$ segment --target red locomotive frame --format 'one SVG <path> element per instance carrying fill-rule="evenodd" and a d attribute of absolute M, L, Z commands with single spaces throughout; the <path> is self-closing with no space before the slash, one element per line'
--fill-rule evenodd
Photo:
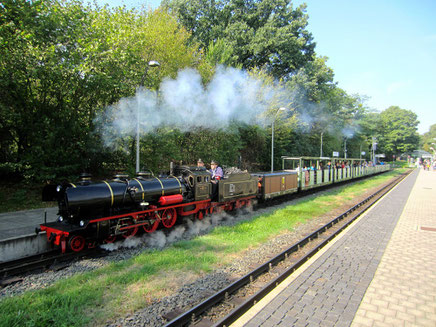
<path fill-rule="evenodd" d="M 121 235 L 125 238 L 133 237 L 138 231 L 138 227 L 143 227 L 144 231 L 148 233 L 154 232 L 158 227 L 160 223 L 166 228 L 170 228 L 174 226 L 178 217 L 184 217 L 192 215 L 198 220 L 202 220 L 204 217 L 213 213 L 219 213 L 225 211 L 229 211 L 251 205 L 252 201 L 256 196 L 255 195 L 224 202 L 213 202 L 209 199 L 205 200 L 183 203 L 161 207 L 155 206 L 151 206 L 146 210 L 105 217 L 89 220 L 87 226 L 104 221 L 115 221 L 120 222 L 125 221 L 125 224 L 120 226 L 118 231 L 125 232 Z M 96 240 L 87 241 L 83 235 L 70 235 L 70 231 L 43 225 L 41 225 L 41 231 L 46 231 L 48 240 L 54 244 L 61 247 L 62 253 L 66 252 L 67 244 L 67 239 L 69 247 L 74 251 L 78 252 L 82 251 L 87 245 L 90 249 L 96 245 Z M 116 240 L 116 235 L 111 235 L 104 242 L 111 243 Z M 183 209 L 194 206 L 194 208 L 187 211 Z"/>

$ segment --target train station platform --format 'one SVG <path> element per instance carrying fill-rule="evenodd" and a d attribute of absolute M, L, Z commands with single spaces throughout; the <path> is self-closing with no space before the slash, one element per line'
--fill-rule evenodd
<path fill-rule="evenodd" d="M 47 213 L 47 222 L 56 221 L 57 217 L 58 207 L 53 207 L 51 208 L 46 208 L 23 211 L 4 213 L 0 213 L 0 241 L 7 239 L 14 238 L 35 233 L 35 228 L 40 226 L 38 225 L 44 222 L 45 211 Z"/>
<path fill-rule="evenodd" d="M 340 235 L 232 325 L 233 327 L 246 326 L 414 326 L 436 326 L 436 171 L 416 170 L 398 185 Z"/>

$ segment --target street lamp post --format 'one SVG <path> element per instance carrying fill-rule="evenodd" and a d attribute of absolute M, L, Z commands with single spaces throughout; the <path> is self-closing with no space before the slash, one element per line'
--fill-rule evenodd
<path fill-rule="evenodd" d="M 372 162 L 374 166 L 376 164 L 375 159 L 376 161 L 375 154 L 376 148 L 378 143 L 375 141 L 377 141 L 376 137 L 372 137 Z"/>
<path fill-rule="evenodd" d="M 321 132 L 321 138 L 320 142 L 321 140 L 320 144 L 321 142 L 320 147 L 320 156 L 322 159 L 323 155 L 323 132 Z"/>
<path fill-rule="evenodd" d="M 345 137 L 344 140 L 344 158 L 347 159 L 347 149 L 346 145 L 347 141 L 347 137 Z"/>
<path fill-rule="evenodd" d="M 137 115 L 136 136 L 136 172 L 138 173 L 140 169 L 140 132 L 140 107 L 138 102 L 137 109 Z M 144 83 L 149 67 L 156 67 L 160 66 L 159 62 L 155 61 L 149 61 L 142 78 L 141 80 L 140 87 L 141 89 L 144 85 Z"/>
<path fill-rule="evenodd" d="M 276 112 L 273 118 L 272 125 L 272 135 L 271 152 L 271 173 L 273 172 L 274 168 L 274 125 L 276 117 L 279 111 L 284 111 L 287 109 L 283 107 L 280 107 Z"/>

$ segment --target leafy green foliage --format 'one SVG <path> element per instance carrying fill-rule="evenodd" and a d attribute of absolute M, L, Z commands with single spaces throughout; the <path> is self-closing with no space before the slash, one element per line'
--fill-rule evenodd
<path fill-rule="evenodd" d="M 429 131 L 425 133 L 422 137 L 421 142 L 423 146 L 423 149 L 428 152 L 434 154 L 436 153 L 436 124 L 434 124 L 430 126 Z"/>
<path fill-rule="evenodd" d="M 163 2 L 164 6 L 169 8 L 178 15 L 181 22 L 192 34 L 194 40 L 200 43 L 202 48 L 206 48 L 221 38 L 233 51 L 233 62 L 241 64 L 244 69 L 249 69 L 257 67 L 265 67 L 270 74 L 276 78 L 286 78 L 312 60 L 315 45 L 312 41 L 312 36 L 306 29 L 308 16 L 304 14 L 304 6 L 293 9 L 290 0 L 272 0 L 252 1 L 233 0 L 207 1 L 169 0 Z"/>
<path fill-rule="evenodd" d="M 219 160 L 223 165 L 230 166 L 242 162 L 242 169 L 259 170 L 269 169 L 271 148 L 271 122 L 275 120 L 275 166 L 279 167 L 280 155 L 319 155 L 322 133 L 325 154 L 342 149 L 347 141 L 348 157 L 358 157 L 360 150 L 368 150 L 372 135 L 378 138 L 380 148 L 389 155 L 398 154 L 417 147 L 415 118 L 398 109 L 381 114 L 368 111 L 361 96 L 347 94 L 335 84 L 333 70 L 327 66 L 327 59 L 316 55 L 314 42 L 307 28 L 308 20 L 304 5 L 294 8 L 290 0 L 225 0 L 211 1 L 166 0 L 158 10 L 129 10 L 124 7 L 111 8 L 85 4 L 78 0 L 49 0 L 45 1 L 4 0 L 0 7 L 0 177 L 8 179 L 21 179 L 32 183 L 75 178 L 83 169 L 99 176 L 107 175 L 116 169 L 134 173 L 136 143 L 132 136 L 122 137 L 114 148 L 106 148 L 96 125 L 96 117 L 109 106 L 134 95 L 140 84 L 159 93 L 159 87 L 164 79 L 176 77 L 180 69 L 190 67 L 198 70 L 205 85 L 211 80 L 218 65 L 243 68 L 267 86 L 285 89 L 286 99 L 273 98 L 270 107 L 263 114 L 266 123 L 260 127 L 233 123 L 229 128 L 218 130 L 194 128 L 186 133 L 167 125 L 141 138 L 141 165 L 156 172 L 167 170 L 169 160 L 193 163 L 199 158 Z M 431 132 L 422 142 L 428 151 L 435 134 Z M 149 68 L 147 63 L 152 60 L 160 62 L 160 68 Z M 285 104 L 287 111 L 276 116 L 277 109 Z"/>
<path fill-rule="evenodd" d="M 213 66 L 220 64 L 228 66 L 230 65 L 235 66 L 239 66 L 240 69 L 242 65 L 238 65 L 233 62 L 233 49 L 230 45 L 226 44 L 225 40 L 220 38 L 215 41 L 210 41 L 208 48 L 207 47 L 206 59 L 208 63 Z"/>
<path fill-rule="evenodd" d="M 382 134 L 380 140 L 382 146 L 381 150 L 385 152 L 387 156 L 392 157 L 392 155 L 399 155 L 399 154 L 412 151 L 418 147 L 419 143 L 419 136 L 417 132 L 417 126 L 419 122 L 417 120 L 417 115 L 411 111 L 396 106 L 392 106 L 381 112 L 380 117 L 382 130 Z"/>
<path fill-rule="evenodd" d="M 1 10 L 0 40 L 5 46 L 0 48 L 0 135 L 4 136 L 0 143 L 0 158 L 10 163 L 1 167 L 4 174 L 17 173 L 29 180 L 43 181 L 74 175 L 81 170 L 97 171 L 105 166 L 105 161 L 117 161 L 115 157 L 105 152 L 98 136 L 94 134 L 94 119 L 96 114 L 106 106 L 134 93 L 140 82 L 149 59 L 158 60 L 163 68 L 147 73 L 146 86 L 156 88 L 164 76 L 174 76 L 182 66 L 195 66 L 201 59 L 197 47 L 187 46 L 188 33 L 177 25 L 177 21 L 164 11 L 140 12 L 123 8 L 110 9 L 85 7 L 78 1 L 7 1 L 2 2 Z"/>

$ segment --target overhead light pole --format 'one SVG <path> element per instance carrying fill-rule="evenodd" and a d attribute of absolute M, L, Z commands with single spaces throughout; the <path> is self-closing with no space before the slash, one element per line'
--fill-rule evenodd
<path fill-rule="evenodd" d="M 347 145 L 346 147 L 347 141 L 347 137 L 345 137 L 344 140 L 344 158 L 347 159 Z"/>
<path fill-rule="evenodd" d="M 321 132 L 320 137 L 321 135 L 320 142 L 320 156 L 322 159 L 323 155 L 323 136 L 324 132 Z"/>
<path fill-rule="evenodd" d="M 136 172 L 138 173 L 140 170 L 140 106 L 138 101 L 137 110 L 137 115 L 136 136 Z M 160 66 L 159 62 L 155 61 L 149 61 L 147 65 L 140 83 L 140 88 L 144 87 L 144 82 L 147 74 L 150 67 L 158 67 Z"/>
<path fill-rule="evenodd" d="M 372 162 L 375 167 L 376 162 L 374 161 L 376 160 L 375 153 L 377 146 L 378 143 L 375 141 L 377 141 L 376 137 L 373 136 L 372 139 Z"/>
<path fill-rule="evenodd" d="M 274 168 L 274 126 L 275 120 L 279 111 L 284 111 L 287 109 L 283 107 L 280 107 L 276 112 L 273 118 L 272 125 L 272 135 L 271 152 L 271 173 L 273 172 Z"/>

